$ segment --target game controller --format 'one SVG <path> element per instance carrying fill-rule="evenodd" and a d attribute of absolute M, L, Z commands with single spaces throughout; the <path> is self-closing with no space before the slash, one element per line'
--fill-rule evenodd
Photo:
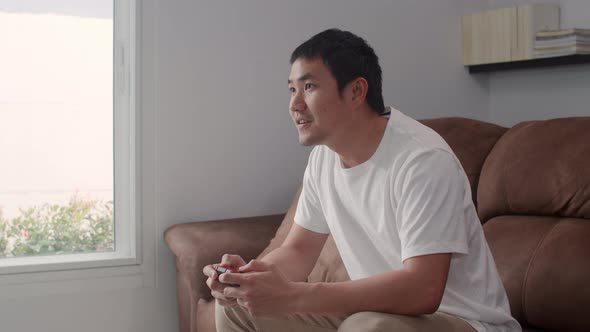
<path fill-rule="evenodd" d="M 224 273 L 234 273 L 239 272 L 234 270 L 228 269 L 220 266 L 216 266 L 218 267 L 215 267 L 215 271 L 220 275 Z"/>
<path fill-rule="evenodd" d="M 218 279 L 219 281 L 219 277 L 221 274 L 228 273 L 240 273 L 239 271 L 226 268 L 219 266 L 214 266 L 215 270 L 218 274 L 217 280 Z M 235 287 L 239 287 L 239 285 L 237 284 L 227 284 L 228 286 Z"/>

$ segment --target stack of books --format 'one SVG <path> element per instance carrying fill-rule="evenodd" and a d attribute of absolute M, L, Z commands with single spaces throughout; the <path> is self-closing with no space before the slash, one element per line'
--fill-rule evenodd
<path fill-rule="evenodd" d="M 555 57 L 576 54 L 590 54 L 590 29 L 571 28 L 569 29 L 565 29 L 546 31 L 541 31 L 536 34 L 534 45 L 534 58 Z"/>

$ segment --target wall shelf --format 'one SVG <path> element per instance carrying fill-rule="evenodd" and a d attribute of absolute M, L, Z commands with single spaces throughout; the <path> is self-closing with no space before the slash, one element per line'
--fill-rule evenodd
<path fill-rule="evenodd" d="M 574 54 L 564 56 L 533 59 L 517 61 L 503 62 L 484 64 L 466 66 L 470 73 L 494 72 L 495 71 L 510 70 L 543 67 L 551 67 L 574 64 L 590 63 L 590 54 Z"/>

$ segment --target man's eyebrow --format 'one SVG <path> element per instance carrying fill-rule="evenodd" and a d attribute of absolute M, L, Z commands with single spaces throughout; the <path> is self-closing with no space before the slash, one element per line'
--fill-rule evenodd
<path fill-rule="evenodd" d="M 310 73 L 306 73 L 297 79 L 297 81 L 303 81 L 316 78 Z M 293 83 L 291 79 L 288 79 L 288 84 L 292 84 Z"/>

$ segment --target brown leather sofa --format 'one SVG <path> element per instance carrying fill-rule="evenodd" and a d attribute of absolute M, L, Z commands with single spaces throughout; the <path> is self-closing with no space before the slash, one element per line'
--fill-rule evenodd
<path fill-rule="evenodd" d="M 512 313 L 526 331 L 590 331 L 590 117 L 578 117 L 520 123 L 508 129 L 493 124 L 462 118 L 442 118 L 421 121 L 435 130 L 447 141 L 461 161 L 471 183 L 473 194 L 486 237 L 508 294 Z M 297 193 L 289 211 L 284 215 L 277 215 L 174 225 L 165 232 L 165 239 L 176 257 L 179 319 L 181 332 L 197 332 L 215 331 L 212 299 L 201 271 L 205 265 L 219 261 L 223 253 L 241 254 L 246 260 L 261 257 L 282 243 L 292 223 L 294 211 L 298 197 Z M 309 282 L 348 280 L 347 274 L 333 242 L 330 237 L 313 271 L 308 278 Z"/>

